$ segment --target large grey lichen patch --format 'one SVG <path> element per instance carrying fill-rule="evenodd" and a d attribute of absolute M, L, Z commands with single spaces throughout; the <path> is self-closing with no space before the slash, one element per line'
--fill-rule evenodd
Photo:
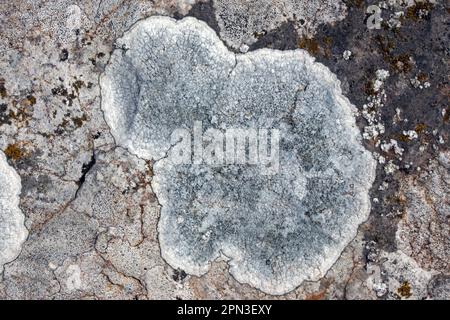
<path fill-rule="evenodd" d="M 0 151 L 0 273 L 3 272 L 3 265 L 11 261 L 17 257 L 20 252 L 21 247 L 27 236 L 27 231 L 24 225 L 24 216 L 19 208 L 19 197 L 21 189 L 21 181 L 19 176 L 12 167 L 10 167 L 3 152 Z"/>
<path fill-rule="evenodd" d="M 232 274 L 237 280 L 273 294 L 283 294 L 295 288 L 305 280 L 316 280 L 323 276 L 355 235 L 358 225 L 367 219 L 370 209 L 368 193 L 374 178 L 375 163 L 369 152 L 362 147 L 358 130 L 355 125 L 352 105 L 341 93 L 339 80 L 327 69 L 301 50 L 283 52 L 265 49 L 241 55 L 231 53 L 206 24 L 193 18 L 186 18 L 178 22 L 167 17 L 152 17 L 138 23 L 117 42 L 121 49 L 116 49 L 101 79 L 103 111 L 117 143 L 141 157 L 154 161 L 152 186 L 162 207 L 159 225 L 159 239 L 163 258 L 171 265 L 196 276 L 207 272 L 211 262 L 221 257 L 227 259 Z M 210 162 L 189 158 L 193 163 L 176 164 L 170 154 L 183 143 L 189 150 L 191 139 L 173 140 L 172 132 L 182 130 L 189 133 L 194 141 L 203 135 L 202 151 L 214 149 L 217 156 L 228 146 L 216 139 L 211 139 L 211 132 L 218 136 L 231 128 L 272 130 L 272 142 L 275 130 L 279 132 L 279 144 L 268 148 L 269 154 L 277 153 L 277 170 L 264 174 L 265 165 Z"/>

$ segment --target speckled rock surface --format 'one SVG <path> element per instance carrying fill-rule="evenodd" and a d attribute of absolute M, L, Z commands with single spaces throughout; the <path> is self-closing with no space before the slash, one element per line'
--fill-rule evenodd
<path fill-rule="evenodd" d="M 343 19 L 346 15 L 346 6 L 344 2 L 340 0 L 336 1 L 331 0 L 271 0 L 251 1 L 229 0 L 213 0 L 212 2 L 215 10 L 217 23 L 220 31 L 220 35 L 228 45 L 237 50 L 245 51 L 251 45 L 268 33 L 278 28 L 284 23 L 290 22 L 293 24 L 297 34 L 310 36 L 314 35 L 317 27 L 323 23 L 333 23 Z"/>
<path fill-rule="evenodd" d="M 449 49 L 448 3 L 441 1 L 323 1 L 323 7 L 312 1 L 279 1 L 247 2 L 211 0 L 99 1 L 21 1 L 0 3 L 0 22 L 7 27 L 0 30 L 0 148 L 5 156 L 0 167 L 16 173 L 20 192 L 9 192 L 2 182 L 0 194 L 8 194 L 7 207 L 16 207 L 18 219 L 1 219 L 0 231 L 5 222 L 18 222 L 22 213 L 26 219 L 17 225 L 23 241 L 10 241 L 1 236 L 0 250 L 14 253 L 1 260 L 0 299 L 219 299 L 232 298 L 265 299 L 450 299 L 449 242 L 449 185 L 448 181 L 449 123 Z M 112 52 L 128 52 L 119 39 L 140 20 L 156 15 L 169 16 L 178 20 L 190 16 L 205 22 L 224 46 L 224 52 L 256 56 L 261 48 L 289 51 L 303 49 L 339 80 L 342 93 L 358 111 L 354 116 L 362 140 L 356 145 L 378 162 L 374 181 L 369 193 L 371 208 L 367 221 L 361 224 L 349 243 L 344 241 L 336 262 L 311 281 L 287 281 L 289 288 L 278 291 L 264 289 L 264 285 L 240 278 L 227 259 L 215 261 L 209 255 L 206 273 L 194 276 L 185 263 L 177 264 L 166 261 L 159 236 L 164 207 L 155 184 L 169 168 L 134 150 L 119 140 L 102 107 L 101 75 L 113 65 Z M 381 20 L 366 11 L 371 4 L 378 6 Z M 223 62 L 223 55 L 211 53 L 212 65 Z M 267 73 L 267 79 L 289 73 Z M 380 29 L 371 28 L 378 20 Z M 172 229 L 167 235 L 180 235 Z"/>

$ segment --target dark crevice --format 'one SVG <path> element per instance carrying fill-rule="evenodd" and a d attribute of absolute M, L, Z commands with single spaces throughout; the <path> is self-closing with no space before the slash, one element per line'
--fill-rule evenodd
<path fill-rule="evenodd" d="M 207 2 L 200 2 L 193 5 L 187 15 L 188 16 L 194 17 L 207 23 L 209 27 L 211 27 L 218 35 L 219 33 L 219 27 L 218 23 L 216 19 L 215 11 L 211 0 Z M 181 16 L 175 16 L 176 19 L 180 19 L 184 17 Z"/>
<path fill-rule="evenodd" d="M 250 46 L 249 51 L 251 51 L 263 48 L 268 48 L 282 50 L 294 50 L 298 48 L 298 35 L 293 22 L 289 21 L 284 23 L 279 27 L 274 30 L 270 31 L 259 37 L 257 41 Z"/>
<path fill-rule="evenodd" d="M 95 164 L 96 164 L 95 151 L 93 151 L 92 154 L 91 158 L 88 163 L 83 164 L 81 172 L 82 174 L 80 178 L 77 182 L 78 187 L 75 194 L 75 199 L 77 198 L 79 190 L 80 190 L 85 181 L 86 177 L 86 176 Z"/>

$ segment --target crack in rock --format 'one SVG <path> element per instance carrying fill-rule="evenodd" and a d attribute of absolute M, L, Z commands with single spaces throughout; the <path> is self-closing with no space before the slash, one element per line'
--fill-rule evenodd
<path fill-rule="evenodd" d="M 234 54 L 228 50 L 212 29 L 194 17 L 176 21 L 170 18 L 153 16 L 134 25 L 117 43 L 128 48 L 126 52 L 115 50 L 100 80 L 104 114 L 117 143 L 142 158 L 150 160 L 160 159 L 154 166 L 153 189 L 161 205 L 161 215 L 158 227 L 162 257 L 174 268 L 199 276 L 205 274 L 214 260 L 224 257 L 230 266 L 230 273 L 240 282 L 249 284 L 269 294 L 284 294 L 294 289 L 306 280 L 317 280 L 324 276 L 356 234 L 358 226 L 367 219 L 370 211 L 369 191 L 374 179 L 376 163 L 369 152 L 361 145 L 361 138 L 354 119 L 354 108 L 342 94 L 337 77 L 303 50 L 283 51 L 264 49 L 245 54 Z M 243 163 L 199 160 L 197 156 L 209 153 L 218 161 L 230 144 L 216 137 L 226 137 L 229 128 L 244 128 L 235 137 L 247 142 L 244 154 L 247 161 L 252 153 L 250 132 L 268 130 L 272 135 L 259 135 L 259 148 L 273 155 L 269 167 L 277 169 L 266 172 L 268 164 Z M 194 160 L 189 155 L 178 165 L 179 155 L 190 150 L 192 137 L 203 139 L 200 143 L 194 143 Z M 173 132 L 188 133 L 173 147 Z M 274 144 L 275 132 L 279 132 L 279 144 Z M 267 139 L 272 142 L 267 151 Z"/>

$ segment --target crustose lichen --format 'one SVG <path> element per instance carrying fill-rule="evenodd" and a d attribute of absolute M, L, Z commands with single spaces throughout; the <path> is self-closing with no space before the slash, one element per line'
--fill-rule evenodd
<path fill-rule="evenodd" d="M 21 191 L 21 181 L 19 176 L 12 167 L 9 166 L 5 154 L 0 150 L 0 273 L 3 272 L 3 265 L 11 261 L 17 257 L 20 252 L 21 247 L 27 236 L 27 231 L 24 225 L 24 216 L 19 207 L 19 195 Z"/>
<path fill-rule="evenodd" d="M 243 54 L 234 54 L 228 50 L 214 32 L 204 23 L 193 18 L 178 21 L 165 17 L 152 17 L 138 23 L 118 41 L 119 49 L 115 50 L 101 79 L 102 105 L 106 119 L 117 142 L 140 157 L 155 160 L 153 187 L 162 207 L 159 225 L 159 237 L 162 256 L 169 264 L 190 274 L 201 275 L 208 271 L 210 263 L 220 257 L 227 258 L 233 277 L 271 294 L 283 294 L 295 288 L 305 280 L 316 280 L 323 276 L 355 235 L 358 226 L 367 219 L 370 209 L 368 193 L 374 178 L 375 162 L 369 152 L 362 147 L 351 104 L 341 93 L 339 80 L 332 73 L 303 50 L 281 51 L 265 49 Z M 197 163 L 175 165 L 167 155 L 171 147 L 171 133 L 180 128 L 190 131 L 196 121 L 202 121 L 205 127 L 224 131 L 228 128 L 259 128 L 276 129 L 280 131 L 279 172 L 273 175 L 262 175 L 257 166 L 236 163 L 219 166 Z"/>

